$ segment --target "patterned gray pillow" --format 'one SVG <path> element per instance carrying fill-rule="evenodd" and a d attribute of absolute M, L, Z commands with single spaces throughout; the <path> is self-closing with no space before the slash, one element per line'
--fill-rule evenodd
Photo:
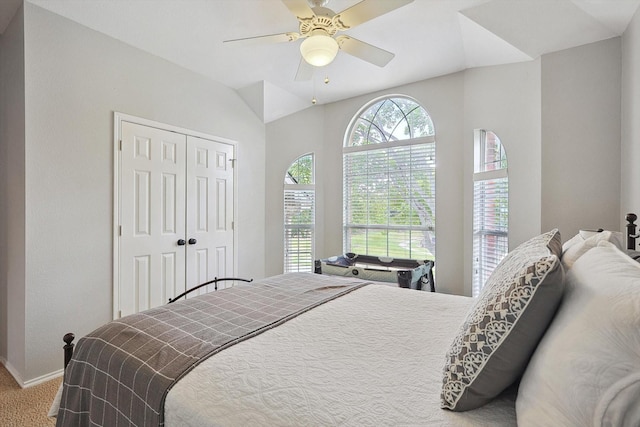
<path fill-rule="evenodd" d="M 462 325 L 446 356 L 440 407 L 457 411 L 471 410 L 488 403 L 522 375 L 530 357 L 552 318 L 561 299 L 564 286 L 564 273 L 559 259 L 561 251 L 561 240 L 559 230 L 553 229 L 522 244 L 508 254 L 492 273 Z"/>

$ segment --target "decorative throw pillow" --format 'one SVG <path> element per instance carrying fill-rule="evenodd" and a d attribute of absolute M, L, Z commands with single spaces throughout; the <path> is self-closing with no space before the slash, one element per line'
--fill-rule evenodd
<path fill-rule="evenodd" d="M 491 275 L 463 323 L 446 356 L 443 384 L 441 395 L 441 407 L 457 411 L 464 411 L 479 407 L 489 402 L 520 377 L 529 359 L 555 312 L 563 291 L 563 270 L 559 260 L 561 242 L 559 230 L 552 230 L 523 243 L 507 255 Z"/>
<path fill-rule="evenodd" d="M 516 402 L 517 424 L 524 427 L 543 425 L 568 426 L 640 426 L 640 265 L 610 243 L 603 242 L 579 258 L 567 274 L 565 294 L 557 314 L 531 359 L 520 384 Z"/>

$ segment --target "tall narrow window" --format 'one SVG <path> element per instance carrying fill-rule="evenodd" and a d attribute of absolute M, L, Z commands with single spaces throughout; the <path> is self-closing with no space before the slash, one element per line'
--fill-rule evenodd
<path fill-rule="evenodd" d="M 435 259 L 435 135 L 433 123 L 425 109 L 412 99 L 400 95 L 376 100 L 363 107 L 353 120 L 347 132 L 343 154 L 343 245 L 345 252 L 398 258 Z"/>
<path fill-rule="evenodd" d="M 312 272 L 314 252 L 315 198 L 314 173 L 314 159 L 313 154 L 308 154 L 299 158 L 291 164 L 285 175 L 284 184 L 284 272 Z"/>
<path fill-rule="evenodd" d="M 474 156 L 475 160 L 474 175 L 473 241 L 473 266 L 474 270 L 472 288 L 473 297 L 477 295 L 496 266 L 508 252 L 508 189 L 507 158 L 504 148 L 496 134 L 490 131 L 476 130 L 474 134 Z"/>

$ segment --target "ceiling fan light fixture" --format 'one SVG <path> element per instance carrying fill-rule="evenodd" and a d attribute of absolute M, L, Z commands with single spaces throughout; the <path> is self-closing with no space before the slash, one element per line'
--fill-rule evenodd
<path fill-rule="evenodd" d="M 327 35 L 325 31 L 319 30 L 315 30 L 308 38 L 304 40 L 300 46 L 300 52 L 305 61 L 314 66 L 321 67 L 331 63 L 335 58 L 339 49 L 337 41 L 331 37 Z"/>

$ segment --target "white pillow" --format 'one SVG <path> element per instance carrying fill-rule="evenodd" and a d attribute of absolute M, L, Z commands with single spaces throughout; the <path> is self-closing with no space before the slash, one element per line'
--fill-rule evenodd
<path fill-rule="evenodd" d="M 593 235 L 598 233 L 598 231 L 584 230 L 580 230 L 577 234 L 570 239 L 564 242 L 562 246 L 562 253 L 566 252 L 569 248 L 577 244 L 582 242 Z"/>
<path fill-rule="evenodd" d="M 601 426 L 636 427 L 640 424 L 640 372 L 635 372 L 631 376 L 621 379 L 607 390 L 596 407 L 594 418 L 594 425 Z"/>
<path fill-rule="evenodd" d="M 579 230 L 578 234 L 577 234 L 567 241 L 563 243 L 562 250 L 565 251 L 570 247 L 587 239 L 594 236 L 599 234 L 604 231 L 610 231 L 601 229 L 599 230 Z M 613 237 L 611 241 L 615 246 L 624 251 L 625 245 L 625 240 L 622 232 L 616 231 L 611 231 Z"/>
<path fill-rule="evenodd" d="M 610 243 L 602 242 L 577 260 L 567 275 L 565 295 L 556 315 L 531 359 L 520 384 L 516 404 L 518 426 L 603 426 L 607 425 L 640 426 L 640 414 L 638 398 L 640 394 L 640 265 Z"/>
<path fill-rule="evenodd" d="M 576 260 L 592 248 L 598 245 L 599 242 L 604 241 L 610 242 L 623 251 L 623 242 L 622 233 L 604 230 L 600 232 L 594 231 L 581 230 L 578 234 L 568 241 L 563 244 L 563 252 L 561 258 L 562 263 L 566 271 L 567 270 L 572 267 Z"/>

